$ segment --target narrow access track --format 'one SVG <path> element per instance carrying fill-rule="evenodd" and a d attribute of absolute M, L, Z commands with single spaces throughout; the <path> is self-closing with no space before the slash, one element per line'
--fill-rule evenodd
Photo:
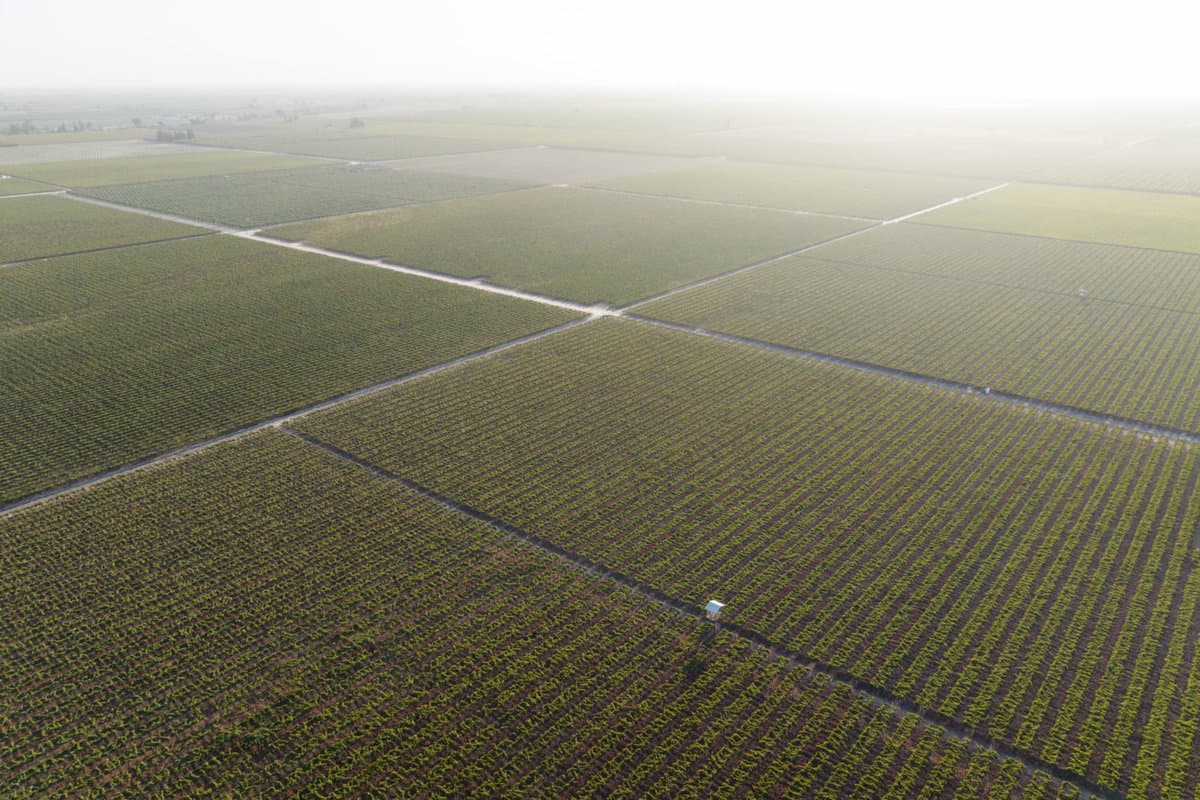
<path fill-rule="evenodd" d="M 716 625 L 722 630 L 767 650 L 771 655 L 787 662 L 790 668 L 802 668 L 847 686 L 856 694 L 876 707 L 886 708 L 898 715 L 915 714 L 926 724 L 938 727 L 972 747 L 989 750 L 1002 757 L 1014 759 L 1028 776 L 1041 772 L 1070 783 L 1080 790 L 1080 797 L 1107 800 L 1122 800 L 1119 794 L 1094 784 L 1079 775 L 1020 751 L 952 718 L 868 683 L 842 669 L 814 659 L 771 641 L 767 637 L 740 625 L 723 622 Z M 664 607 L 681 615 L 705 621 L 704 608 L 687 603 L 628 575 L 614 570 L 496 517 L 401 476 L 321 439 L 283 424 L 279 430 L 407 490 L 424 497 L 451 511 L 483 523 L 505 536 L 532 546 L 576 568 L 622 587 L 645 601 Z"/>
<path fill-rule="evenodd" d="M 833 243 L 859 236 L 886 225 L 905 220 L 945 207 L 959 203 L 1008 186 L 1010 183 L 1002 183 L 974 193 L 957 198 L 889 220 L 864 220 L 868 222 L 864 227 L 822 240 L 791 251 L 734 268 L 718 274 L 687 283 L 661 293 L 636 301 L 621 308 L 622 313 L 633 309 L 692 289 L 719 281 L 728 277 L 809 252 Z"/>
<path fill-rule="evenodd" d="M 604 305 L 591 306 L 490 284 L 478 279 L 467 279 L 328 250 L 258 235 L 257 229 L 241 230 L 67 194 L 68 198 L 190 224 L 242 238 L 439 281 L 570 310 L 587 316 L 424 369 L 327 399 L 295 411 L 260 421 L 156 456 L 149 457 L 28 496 L 0 506 L 0 517 L 126 474 L 171 461 L 216 445 L 371 394 L 485 357 L 603 317 L 621 318 L 742 345 L 746 345 L 876 373 L 961 393 L 974 394 L 998 402 L 1005 402 L 1154 436 L 1161 436 L 1194 444 L 1200 443 L 1200 435 L 998 391 L 986 395 L 969 385 L 839 357 L 653 319 L 629 313 L 638 306 L 824 246 L 874 229 L 885 223 L 876 224 L 696 281 L 617 309 Z M 935 207 L 940 207 L 967 199 L 963 196 Z"/>
<path fill-rule="evenodd" d="M 1176 441 L 1192 445 L 1200 445 L 1200 433 L 1091 410 L 1063 403 L 1035 398 L 1003 390 L 983 387 L 863 361 L 718 331 L 631 314 L 623 314 L 622 319 L 729 343 L 840 366 L 932 387 L 946 391 L 1066 417 L 1153 438 Z"/>

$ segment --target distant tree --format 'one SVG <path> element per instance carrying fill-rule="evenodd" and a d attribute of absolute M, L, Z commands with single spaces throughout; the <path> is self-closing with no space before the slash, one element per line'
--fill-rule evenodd
<path fill-rule="evenodd" d="M 135 117 L 131 120 L 133 127 L 142 127 L 142 119 L 139 117 Z"/>
<path fill-rule="evenodd" d="M 352 128 L 361 128 L 365 127 L 365 121 L 358 117 L 355 117 L 350 120 L 349 127 Z"/>

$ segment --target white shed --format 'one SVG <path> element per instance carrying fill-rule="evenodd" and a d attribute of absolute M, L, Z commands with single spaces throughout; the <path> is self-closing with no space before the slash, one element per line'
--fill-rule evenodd
<path fill-rule="evenodd" d="M 718 621 L 720 617 L 725 604 L 714 599 L 707 602 L 705 609 L 706 616 L 709 620 Z"/>

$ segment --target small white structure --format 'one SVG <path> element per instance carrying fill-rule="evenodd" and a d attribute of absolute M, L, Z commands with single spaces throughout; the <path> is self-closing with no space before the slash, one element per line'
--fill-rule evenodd
<path fill-rule="evenodd" d="M 714 599 L 707 602 L 705 608 L 706 618 L 713 621 L 719 621 L 722 611 L 725 606 L 725 604 Z"/>
<path fill-rule="evenodd" d="M 1086 299 L 1087 295 L 1087 292 L 1085 288 L 1082 287 L 1078 289 L 1078 294 L 1081 299 Z"/>

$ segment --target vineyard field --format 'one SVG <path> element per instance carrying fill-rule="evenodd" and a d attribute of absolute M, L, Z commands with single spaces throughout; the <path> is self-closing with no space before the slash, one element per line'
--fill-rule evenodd
<path fill-rule="evenodd" d="M 1136 141 L 1099 159 L 1087 159 L 1055 165 L 1043 172 L 1041 179 L 1047 182 L 1185 194 L 1200 194 L 1200 138 L 1193 127 Z"/>
<path fill-rule="evenodd" d="M 276 170 L 84 188 L 81 193 L 108 201 L 236 227 L 254 227 L 325 216 L 513 190 L 523 185 L 508 181 L 389 169 L 384 167 L 348 166 L 339 165 L 287 170 Z"/>
<path fill-rule="evenodd" d="M 1194 313 L 1200 312 L 1200 255 L 1177 253 L 1032 237 L 1015 237 L 1005 234 L 902 223 L 879 227 L 865 234 L 834 243 L 809 256 L 819 260 L 950 278 L 1001 287 L 1029 289 L 1077 297 L 1081 287 L 1088 299 Z"/>
<path fill-rule="evenodd" d="M 603 302 L 621 304 L 862 227 L 864 223 L 828 218 L 800 216 L 763 210 L 706 206 L 665 199 L 636 197 L 571 188 L 548 187 L 523 192 L 405 208 L 274 228 L 270 235 L 370 257 L 385 257 L 395 262 L 467 277 L 482 276 L 498 284 L 588 303 Z"/>
<path fill-rule="evenodd" d="M 826 213 L 887 219 L 937 204 L 955 197 L 988 188 L 989 182 L 968 179 L 810 166 L 728 162 L 718 162 L 675 171 L 633 176 L 601 182 L 603 187 L 660 195 Z"/>
<path fill-rule="evenodd" d="M 1127 246 L 1200 253 L 1200 197 L 1104 189 L 1018 184 L 913 218 L 912 222 Z"/>
<path fill-rule="evenodd" d="M 438 505 L 284 433 L 269 431 L 0 520 L 0 599 L 5 607 L 0 652 L 0 784 L 6 797 L 69 796 L 144 797 L 460 795 L 705 797 L 741 791 L 761 796 L 874 797 L 886 789 L 911 797 L 1054 798 L 1061 788 L 1043 773 L 1034 773 L 860 697 L 696 620 L 684 617 Z"/>
<path fill-rule="evenodd" d="M 38 164 L 56 161 L 87 161 L 96 158 L 116 158 L 136 156 L 167 156 L 192 151 L 186 146 L 129 138 L 137 135 L 137 131 L 108 131 L 107 133 L 120 133 L 120 138 L 104 137 L 92 137 L 87 134 L 105 132 L 89 131 L 82 134 L 33 134 L 29 137 L 19 136 L 0 137 L 0 170 L 10 172 L 23 164 Z M 17 146 L 4 146 L 10 143 Z"/>
<path fill-rule="evenodd" d="M 11 177 L 0 179 L 0 196 L 8 196 L 40 192 L 53 191 L 51 187 Z"/>
<path fill-rule="evenodd" d="M 0 203 L 0 264 L 61 254 L 204 234 L 205 229 L 96 206 L 56 196 L 9 197 Z"/>
<path fill-rule="evenodd" d="M 571 184 L 674 169 L 689 165 L 695 161 L 667 156 L 544 147 L 525 147 L 513 149 L 409 159 L 391 163 L 392 167 L 498 178 L 536 184 Z"/>
<path fill-rule="evenodd" d="M 306 418 L 298 426 L 309 435 L 691 604 L 720 596 L 735 623 L 1119 793 L 1155 798 L 1191 797 L 1200 789 L 1200 768 L 1193 757 L 1200 707 L 1196 645 L 1200 627 L 1200 579 L 1195 570 L 1200 504 L 1192 477 L 1200 466 L 1196 449 L 830 365 L 619 320 L 590 323 L 489 360 Z"/>
<path fill-rule="evenodd" d="M 123 157 L 30 164 L 13 170 L 20 176 L 70 187 L 82 187 L 145 182 L 203 176 L 221 176 L 238 173 L 304 167 L 319 163 L 311 159 L 258 153 L 236 152 L 192 148 L 185 152 L 166 155 Z"/>
<path fill-rule="evenodd" d="M 179 446 L 563 322 L 572 315 L 556 309 L 230 237 L 206 237 L 29 263 L 0 270 L 0 437 L 0 501 L 5 501 Z"/>
<path fill-rule="evenodd" d="M 801 258 L 773 264 L 638 308 L 640 314 L 922 374 L 1181 429 L 1200 432 L 1200 407 L 1192 400 L 1200 390 L 1200 361 L 1192 357 L 1200 345 L 1200 315 L 943 278 Z"/>

